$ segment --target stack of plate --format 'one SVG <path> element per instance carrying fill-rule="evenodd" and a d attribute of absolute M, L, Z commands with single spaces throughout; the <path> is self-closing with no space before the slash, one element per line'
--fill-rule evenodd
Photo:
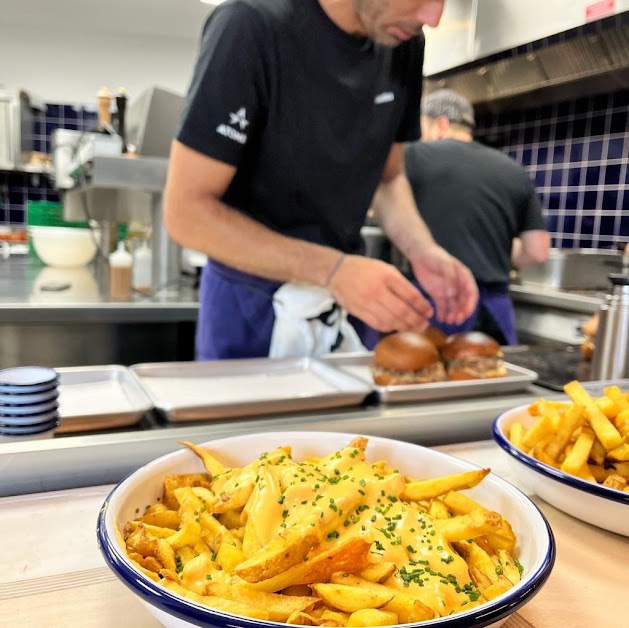
<path fill-rule="evenodd" d="M 58 406 L 58 375 L 53 369 L 33 366 L 0 369 L 0 440 L 20 440 L 24 438 L 44 438 L 52 436 L 59 423 Z"/>

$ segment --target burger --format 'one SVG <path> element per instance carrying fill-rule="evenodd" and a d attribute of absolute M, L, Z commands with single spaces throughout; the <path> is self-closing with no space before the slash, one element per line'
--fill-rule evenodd
<path fill-rule="evenodd" d="M 446 373 L 437 348 L 424 334 L 412 332 L 398 332 L 387 336 L 380 340 L 374 350 L 374 357 L 373 374 L 375 385 L 384 386 L 405 385 L 445 381 Z"/>
<path fill-rule="evenodd" d="M 482 332 L 465 332 L 450 335 L 441 350 L 441 356 L 445 362 L 448 378 L 452 380 L 486 379 L 507 376 L 507 371 L 503 362 L 503 354 L 497 341 Z"/>
<path fill-rule="evenodd" d="M 430 325 L 421 333 L 425 336 L 435 345 L 439 352 L 445 344 L 447 339 L 447 335 L 442 331 L 438 328 Z"/>

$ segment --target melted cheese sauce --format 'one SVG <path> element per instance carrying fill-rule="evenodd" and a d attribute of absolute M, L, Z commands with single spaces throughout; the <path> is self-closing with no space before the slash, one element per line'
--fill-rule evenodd
<path fill-rule="evenodd" d="M 384 472 L 381 466 L 366 463 L 363 451 L 348 449 L 314 462 L 294 463 L 288 455 L 270 464 L 262 458 L 259 465 L 254 488 L 246 509 L 246 515 L 255 526 L 256 536 L 261 547 L 285 530 L 294 526 L 304 533 L 315 533 L 320 543 L 313 551 L 327 550 L 348 535 L 364 535 L 373 540 L 371 550 L 375 561 L 395 562 L 399 570 L 385 583 L 408 592 L 442 616 L 461 610 L 479 595 L 469 575 L 467 564 L 440 535 L 438 526 L 415 504 L 402 502 L 400 498 L 404 489 L 404 479 L 398 471 Z"/>

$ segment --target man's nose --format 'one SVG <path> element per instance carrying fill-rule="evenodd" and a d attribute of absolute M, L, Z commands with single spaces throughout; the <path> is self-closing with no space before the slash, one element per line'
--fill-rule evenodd
<path fill-rule="evenodd" d="M 444 8 L 445 0 L 424 0 L 419 3 L 419 6 L 415 14 L 415 18 L 419 24 L 435 27 L 440 23 Z"/>

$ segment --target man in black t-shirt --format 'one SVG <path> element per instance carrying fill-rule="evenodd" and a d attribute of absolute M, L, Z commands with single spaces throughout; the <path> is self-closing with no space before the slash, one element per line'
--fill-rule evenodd
<path fill-rule="evenodd" d="M 418 214 L 404 171 L 402 143 L 417 138 L 424 43 L 421 26 L 438 24 L 445 0 L 258 0 L 228 0 L 213 11 L 205 25 L 200 51 L 178 134 L 172 148 L 165 198 L 165 222 L 170 235 L 181 244 L 209 255 L 201 280 L 197 346 L 198 359 L 279 355 L 271 346 L 277 307 L 292 294 L 283 289 L 298 283 L 298 307 L 311 297 L 325 303 L 328 294 L 334 307 L 313 316 L 327 323 L 339 306 L 362 321 L 361 338 L 368 347 L 378 339 L 368 327 L 381 331 L 422 329 L 433 310 L 419 291 L 391 265 L 361 256 L 360 230 L 372 198 L 385 232 L 412 261 L 414 271 L 433 298 L 441 320 L 458 323 L 471 313 L 477 300 L 476 286 L 468 269 L 435 243 Z M 312 286 L 311 295 L 301 292 L 302 285 Z"/>
<path fill-rule="evenodd" d="M 439 320 L 432 323 L 448 332 L 477 329 L 491 334 L 503 344 L 517 344 L 513 307 L 508 292 L 509 273 L 512 266 L 519 267 L 546 261 L 550 242 L 537 193 L 526 172 L 510 158 L 498 151 L 473 141 L 474 111 L 468 100 L 453 91 L 443 89 L 424 97 L 421 115 L 422 140 L 406 146 L 406 162 L 407 174 L 419 209 L 436 242 L 470 268 L 479 286 L 480 299 L 477 311 L 463 324 L 455 326 L 443 325 Z"/>

